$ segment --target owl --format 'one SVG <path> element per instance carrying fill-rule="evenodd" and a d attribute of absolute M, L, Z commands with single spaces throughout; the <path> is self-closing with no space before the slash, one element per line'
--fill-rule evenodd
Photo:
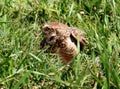
<path fill-rule="evenodd" d="M 47 50 L 46 51 L 47 53 L 51 52 L 49 53 L 55 53 L 60 55 L 62 62 L 62 63 L 67 64 L 69 62 L 78 54 L 79 50 L 83 50 L 84 46 L 86 45 L 85 38 L 83 32 L 78 29 L 79 28 L 74 27 L 70 27 L 64 24 L 57 22 L 52 22 L 48 23 L 44 25 L 42 30 L 42 34 L 44 38 L 41 42 L 40 44 L 40 48 L 45 48 L 43 47 L 48 46 Z"/>

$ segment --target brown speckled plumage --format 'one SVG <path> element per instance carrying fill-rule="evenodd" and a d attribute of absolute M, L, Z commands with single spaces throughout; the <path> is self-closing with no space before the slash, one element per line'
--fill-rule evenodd
<path fill-rule="evenodd" d="M 83 32 L 78 29 L 79 28 L 70 27 L 61 23 L 57 22 L 50 22 L 52 23 L 45 24 L 43 27 L 42 34 L 44 35 L 44 39 L 41 41 L 40 46 L 42 49 L 43 47 L 48 45 L 49 47 L 46 51 L 46 52 L 57 53 L 59 54 L 61 58 L 63 63 L 66 64 L 70 61 L 76 56 L 78 52 L 77 44 L 78 40 L 80 44 L 80 49 L 82 50 L 86 44 L 85 41 L 84 35 Z"/>

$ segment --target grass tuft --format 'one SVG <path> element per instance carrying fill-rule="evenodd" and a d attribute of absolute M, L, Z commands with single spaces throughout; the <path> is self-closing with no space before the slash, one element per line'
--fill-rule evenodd
<path fill-rule="evenodd" d="M 120 89 L 120 30 L 120 0 L 61 0 L 5 0 L 0 0 L 0 89 L 16 89 L 20 88 L 25 89 L 39 89 L 44 88 L 57 89 L 61 88 L 62 89 L 115 89 Z M 58 21 L 73 27 L 77 27 L 85 32 L 86 39 L 87 45 L 83 52 L 80 51 L 77 57 L 68 65 L 63 65 L 60 60 L 59 56 L 55 54 L 45 54 L 43 49 L 42 51 L 39 46 L 40 42 L 43 38 L 41 34 L 41 30 L 44 23 L 51 22 L 53 21 Z"/>

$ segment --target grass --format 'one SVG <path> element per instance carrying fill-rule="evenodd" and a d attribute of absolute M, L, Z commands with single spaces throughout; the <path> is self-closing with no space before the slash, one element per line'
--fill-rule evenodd
<path fill-rule="evenodd" d="M 43 88 L 48 89 L 60 89 L 58 88 L 65 89 L 120 89 L 120 1 L 118 0 L 60 0 L 0 0 L 0 89 L 39 89 Z M 54 54 L 44 54 L 44 50 L 40 49 L 39 45 L 42 38 L 41 31 L 43 24 L 49 22 L 53 21 L 58 21 L 71 26 L 77 27 L 83 30 L 85 33 L 87 44 L 86 48 L 81 52 L 78 55 L 72 62 L 69 66 L 67 65 L 62 65 L 59 56 Z"/>

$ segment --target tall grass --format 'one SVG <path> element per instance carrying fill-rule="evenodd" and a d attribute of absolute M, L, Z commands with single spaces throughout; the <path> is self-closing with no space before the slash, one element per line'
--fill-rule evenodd
<path fill-rule="evenodd" d="M 40 89 L 38 88 L 56 89 L 60 88 L 62 89 L 66 88 L 71 89 L 120 89 L 120 1 L 118 0 L 59 0 L 4 0 L 0 0 L 0 88 L 7 89 L 16 89 L 20 88 L 27 89 Z M 43 49 L 40 49 L 39 45 L 42 38 L 41 31 L 43 24 L 49 22 L 53 21 L 58 21 L 68 25 L 77 27 L 85 32 L 87 44 L 86 48 L 78 54 L 78 56 L 68 65 L 63 65 L 60 60 L 59 56 L 55 54 L 46 54 Z"/>

